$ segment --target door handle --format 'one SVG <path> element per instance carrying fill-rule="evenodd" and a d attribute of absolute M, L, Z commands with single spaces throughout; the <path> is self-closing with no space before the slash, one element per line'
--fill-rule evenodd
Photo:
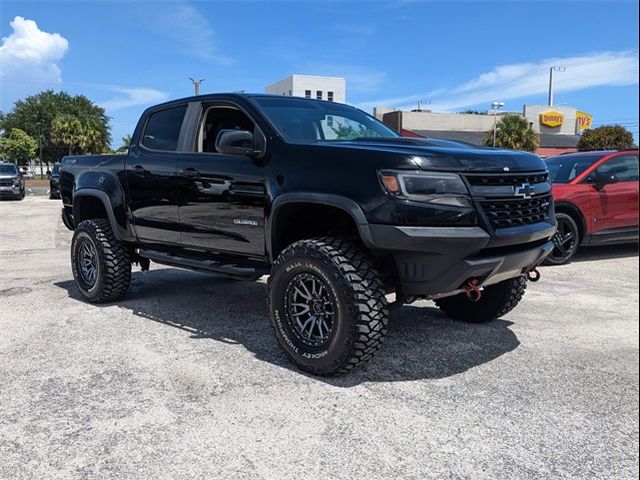
<path fill-rule="evenodd" d="M 185 169 L 180 171 L 179 174 L 184 177 L 191 178 L 197 177 L 200 175 L 198 171 L 196 169 L 192 168 L 187 168 Z"/>
<path fill-rule="evenodd" d="M 145 171 L 144 167 L 140 165 L 135 165 L 131 170 L 133 174 L 138 175 L 144 175 Z"/>

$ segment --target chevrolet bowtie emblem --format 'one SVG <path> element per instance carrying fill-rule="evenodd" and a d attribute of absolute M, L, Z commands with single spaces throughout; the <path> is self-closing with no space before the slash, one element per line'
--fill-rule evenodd
<path fill-rule="evenodd" d="M 520 196 L 525 199 L 530 199 L 535 192 L 535 187 L 528 183 L 524 183 L 522 184 L 514 187 L 514 195 L 516 196 Z"/>

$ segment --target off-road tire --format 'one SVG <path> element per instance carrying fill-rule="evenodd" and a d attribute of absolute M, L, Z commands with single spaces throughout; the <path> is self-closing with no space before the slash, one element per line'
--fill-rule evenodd
<path fill-rule="evenodd" d="M 270 316 L 274 333 L 280 345 L 294 364 L 303 370 L 318 375 L 330 375 L 346 372 L 370 359 L 379 348 L 386 333 L 388 317 L 388 308 L 382 281 L 371 260 L 365 252 L 350 242 L 336 238 L 326 237 L 295 242 L 282 251 L 274 263 L 268 283 Z M 286 298 L 289 287 L 301 275 L 312 275 L 324 282 L 336 308 L 329 338 L 324 345 L 310 346 L 302 341 L 291 320 Z"/>
<path fill-rule="evenodd" d="M 114 301 L 122 297 L 128 289 L 131 276 L 131 253 L 129 248 L 123 243 L 117 240 L 113 232 L 109 221 L 105 219 L 89 219 L 81 222 L 74 231 L 71 247 L 71 264 L 76 285 L 83 298 L 92 303 L 104 303 Z M 97 254 L 97 273 L 95 283 L 87 286 L 80 273 L 79 246 L 86 241 L 92 242 Z"/>
<path fill-rule="evenodd" d="M 523 297 L 527 286 L 527 279 L 523 275 L 487 287 L 483 290 L 481 299 L 475 303 L 469 300 L 465 294 L 460 294 L 435 300 L 436 305 L 450 318 L 471 323 L 485 323 L 505 315 L 514 309 Z"/>

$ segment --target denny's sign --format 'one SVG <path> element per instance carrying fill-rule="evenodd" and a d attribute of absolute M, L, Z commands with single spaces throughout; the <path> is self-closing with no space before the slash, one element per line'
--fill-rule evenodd
<path fill-rule="evenodd" d="M 577 124 L 577 130 L 582 131 L 591 128 L 592 124 L 592 115 L 587 113 L 578 111 L 576 114 Z"/>
<path fill-rule="evenodd" d="M 553 128 L 554 127 L 558 127 L 562 125 L 564 121 L 564 116 L 561 112 L 555 111 L 548 111 L 540 114 L 540 123 L 545 126 Z"/>

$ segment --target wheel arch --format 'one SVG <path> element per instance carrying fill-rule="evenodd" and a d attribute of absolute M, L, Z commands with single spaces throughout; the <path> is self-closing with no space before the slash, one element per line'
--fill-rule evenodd
<path fill-rule="evenodd" d="M 338 223 L 347 221 L 365 245 L 371 245 L 371 237 L 368 227 L 368 223 L 363 211 L 356 202 L 343 196 L 317 193 L 301 193 L 284 194 L 276 198 L 272 205 L 267 225 L 266 240 L 267 253 L 272 262 L 288 244 L 302 238 L 293 238 L 287 235 L 287 228 L 292 226 L 295 219 L 287 214 L 303 209 L 312 210 L 316 215 L 320 212 L 329 213 L 335 213 L 335 218 L 327 217 Z M 303 233 L 305 229 L 305 225 L 296 225 L 298 232 Z M 327 235 L 327 231 L 319 231 L 314 235 L 319 236 Z M 325 223 L 318 227 L 326 226 Z"/>
<path fill-rule="evenodd" d="M 120 240 L 118 225 L 112 204 L 108 195 L 103 191 L 95 189 L 81 189 L 74 192 L 73 207 L 73 219 L 76 226 L 84 220 L 95 218 L 99 218 L 108 219 L 116 239 Z"/>
<path fill-rule="evenodd" d="M 577 225 L 578 226 L 580 238 L 579 239 L 579 243 L 583 242 L 587 235 L 587 227 L 586 220 L 581 210 L 575 205 L 569 202 L 565 201 L 560 201 L 555 203 L 555 213 L 563 213 L 568 215 L 573 218 Z"/>

